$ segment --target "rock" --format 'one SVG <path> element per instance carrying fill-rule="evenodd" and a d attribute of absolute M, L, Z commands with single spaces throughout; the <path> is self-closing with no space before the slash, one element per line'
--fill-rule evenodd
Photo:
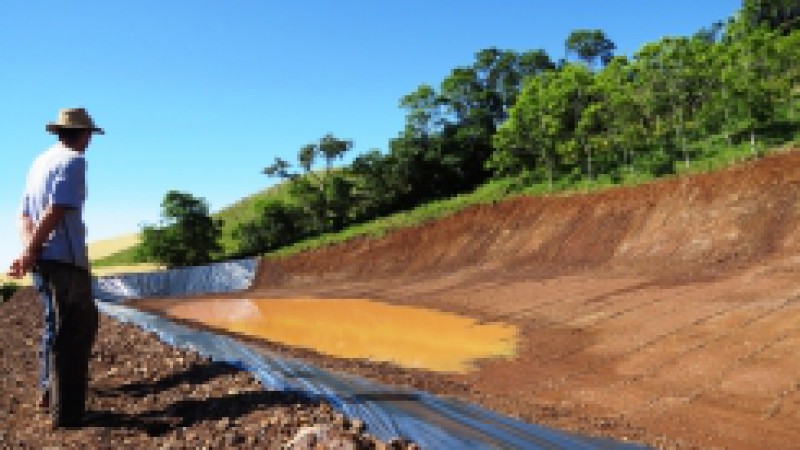
<path fill-rule="evenodd" d="M 355 419 L 350 422 L 350 430 L 351 430 L 357 433 L 361 433 L 365 431 L 366 427 L 365 423 L 361 420 L 357 419 Z"/>
<path fill-rule="evenodd" d="M 357 447 L 356 442 L 343 436 L 341 433 L 337 433 L 331 425 L 316 425 L 301 428 L 297 433 L 283 448 L 287 450 L 309 450 L 321 448 L 327 449 L 350 450 L 355 450 Z"/>

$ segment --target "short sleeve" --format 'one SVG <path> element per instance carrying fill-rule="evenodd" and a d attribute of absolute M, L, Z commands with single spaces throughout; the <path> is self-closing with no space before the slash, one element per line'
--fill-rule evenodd
<path fill-rule="evenodd" d="M 31 217 L 32 211 L 31 213 L 30 199 L 29 194 L 26 192 L 22 197 L 20 205 L 19 213 L 20 217 Z"/>
<path fill-rule="evenodd" d="M 85 182 L 86 164 L 84 158 L 73 158 L 66 163 L 63 167 L 55 176 L 51 192 L 53 204 L 71 208 L 81 208 L 84 200 Z"/>

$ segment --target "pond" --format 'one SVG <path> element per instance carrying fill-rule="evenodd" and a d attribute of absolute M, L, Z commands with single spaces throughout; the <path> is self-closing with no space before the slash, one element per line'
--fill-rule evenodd
<path fill-rule="evenodd" d="M 195 321 L 232 332 L 308 349 L 332 356 L 390 362 L 403 367 L 462 373 L 469 371 L 477 360 L 496 357 L 511 357 L 515 354 L 518 332 L 515 326 L 502 323 L 481 323 L 470 317 L 415 307 L 396 305 L 361 299 L 214 299 L 190 300 L 173 303 L 165 309 L 166 314 L 177 318 Z"/>

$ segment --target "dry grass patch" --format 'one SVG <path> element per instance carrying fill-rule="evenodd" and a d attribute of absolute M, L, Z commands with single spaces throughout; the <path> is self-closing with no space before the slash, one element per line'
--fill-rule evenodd
<path fill-rule="evenodd" d="M 32 282 L 30 275 L 28 275 L 21 279 L 15 279 L 6 275 L 4 272 L 0 276 L 0 284 L 13 283 L 22 286 L 31 286 Z"/>
<path fill-rule="evenodd" d="M 164 266 L 153 264 L 132 264 L 134 265 L 115 266 L 93 267 L 91 272 L 95 276 L 104 276 L 131 273 L 145 273 L 165 269 Z"/>
<path fill-rule="evenodd" d="M 102 240 L 95 241 L 88 244 L 89 259 L 93 261 L 114 254 L 138 244 L 141 240 L 139 233 L 132 233 Z"/>

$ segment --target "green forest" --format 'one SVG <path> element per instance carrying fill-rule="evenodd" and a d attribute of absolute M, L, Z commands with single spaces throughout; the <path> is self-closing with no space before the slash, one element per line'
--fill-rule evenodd
<path fill-rule="evenodd" d="M 169 191 L 162 205 L 162 223 L 142 227 L 143 243 L 137 248 L 110 257 L 99 264 L 154 261 L 172 266 L 199 264 L 219 259 L 267 254 L 307 241 L 386 218 L 438 205 L 445 211 L 476 201 L 512 195 L 596 189 L 613 185 L 637 183 L 675 174 L 712 170 L 739 160 L 758 157 L 768 151 L 800 140 L 800 0 L 744 0 L 739 13 L 684 37 L 668 37 L 644 45 L 631 57 L 615 55 L 616 44 L 600 29 L 575 30 L 565 38 L 563 55 L 549 55 L 543 50 L 516 51 L 488 48 L 477 51 L 472 63 L 454 68 L 438 85 L 422 84 L 398 101 L 406 114 L 404 126 L 385 151 L 375 149 L 353 157 L 350 164 L 339 164 L 353 147 L 353 141 L 329 133 L 298 150 L 296 161 L 264 161 L 263 175 L 282 182 L 211 217 L 206 202 L 185 192 Z"/>

